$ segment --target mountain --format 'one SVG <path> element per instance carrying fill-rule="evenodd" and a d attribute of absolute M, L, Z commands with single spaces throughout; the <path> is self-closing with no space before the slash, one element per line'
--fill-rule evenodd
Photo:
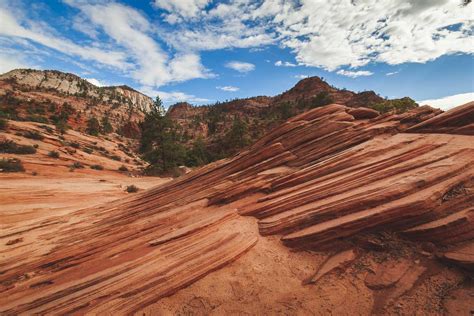
<path fill-rule="evenodd" d="M 337 89 L 318 77 L 310 77 L 300 81 L 292 88 L 274 97 L 260 96 L 217 103 L 205 106 L 194 106 L 185 102 L 177 103 L 169 108 L 167 115 L 178 124 L 182 136 L 181 143 L 188 148 L 193 146 L 196 141 L 204 141 L 206 146 L 205 161 L 212 161 L 231 156 L 289 118 L 305 111 L 334 103 L 340 104 L 352 108 L 364 107 L 365 113 L 376 116 L 381 113 L 402 113 L 418 106 L 413 100 L 407 97 L 400 99 L 387 100 L 379 96 L 374 91 L 366 91 L 357 93 L 344 89 Z"/>
<path fill-rule="evenodd" d="M 130 129 L 129 125 L 141 121 L 153 102 L 151 98 L 127 86 L 98 87 L 83 79 L 73 74 L 50 70 L 16 69 L 0 76 L 0 109 L 4 116 L 14 119 L 36 121 L 46 123 L 50 122 L 54 123 L 58 121 L 58 116 L 67 115 L 66 121 L 72 128 L 84 131 L 87 127 L 87 121 L 92 118 L 103 119 L 107 118 L 115 131 L 119 131 L 124 127 Z"/>
<path fill-rule="evenodd" d="M 178 314 L 217 315 L 240 314 L 270 314 L 445 315 L 468 315 L 472 309 L 472 272 L 474 268 L 474 101 L 444 113 L 425 105 L 400 113 L 375 114 L 373 110 L 336 104 L 313 108 L 288 119 L 235 156 L 206 165 L 174 180 L 118 201 L 7 227 L 1 230 L 2 257 L 0 261 L 0 313 L 7 314 Z M 187 105 L 182 104 L 182 117 L 186 114 Z"/>

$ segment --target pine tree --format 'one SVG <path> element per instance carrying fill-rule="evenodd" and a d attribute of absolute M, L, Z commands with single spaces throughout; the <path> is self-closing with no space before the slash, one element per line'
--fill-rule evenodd
<path fill-rule="evenodd" d="M 144 121 L 140 125 L 142 132 L 140 147 L 144 159 L 150 163 L 149 173 L 160 173 L 172 170 L 175 167 L 185 163 L 186 155 L 186 151 L 183 145 L 179 143 L 180 136 L 177 125 L 167 116 L 160 98 L 157 97 L 150 111 L 146 113 Z"/>

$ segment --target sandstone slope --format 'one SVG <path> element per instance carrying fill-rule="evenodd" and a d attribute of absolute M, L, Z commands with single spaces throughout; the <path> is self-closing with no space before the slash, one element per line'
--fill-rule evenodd
<path fill-rule="evenodd" d="M 0 311 L 6 314 L 31 313 L 73 314 L 92 313 L 132 314 L 137 313 L 262 313 L 309 314 L 346 313 L 350 310 L 357 314 L 379 313 L 396 314 L 441 314 L 458 305 L 455 296 L 448 298 L 446 294 L 456 290 L 465 309 L 470 308 L 465 298 L 472 290 L 462 269 L 471 269 L 473 260 L 474 146 L 471 120 L 457 122 L 459 108 L 443 114 L 442 119 L 436 120 L 437 111 L 425 106 L 400 115 L 382 115 L 369 119 L 364 111 L 353 112 L 346 106 L 333 104 L 306 112 L 289 120 L 234 157 L 207 165 L 178 179 L 116 202 L 4 229 L 1 234 L 0 289 Z M 474 102 L 460 108 L 466 113 L 472 113 Z M 455 125 L 449 134 L 436 132 Z M 291 256 L 289 248 L 306 252 Z M 417 128 L 422 121 L 433 122 L 421 129 Z M 233 277 L 241 273 L 245 278 L 240 281 Z M 234 282 L 230 288 L 223 285 L 228 280 Z M 249 293 L 242 287 L 247 284 L 251 287 Z M 215 289 L 233 292 L 228 295 Z"/>

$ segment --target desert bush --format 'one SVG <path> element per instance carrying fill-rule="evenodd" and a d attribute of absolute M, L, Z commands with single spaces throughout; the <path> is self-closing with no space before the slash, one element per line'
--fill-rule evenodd
<path fill-rule="evenodd" d="M 118 170 L 124 172 L 128 171 L 128 168 L 125 166 L 123 165 L 119 167 Z"/>
<path fill-rule="evenodd" d="M 89 153 L 87 154 L 92 154 L 93 153 L 93 149 L 91 148 L 84 148 L 84 152 Z"/>
<path fill-rule="evenodd" d="M 23 134 L 24 137 L 36 140 L 43 140 L 44 138 L 44 136 L 40 133 L 36 131 L 28 131 Z"/>
<path fill-rule="evenodd" d="M 311 103 L 311 108 L 314 108 L 324 106 L 333 103 L 333 99 L 329 93 L 325 91 L 321 91 L 323 92 L 318 93 L 313 99 Z"/>
<path fill-rule="evenodd" d="M 54 130 L 49 126 L 45 125 L 41 125 L 40 128 L 44 129 L 46 132 L 50 133 L 50 134 L 54 132 Z"/>
<path fill-rule="evenodd" d="M 117 155 L 113 155 L 111 156 L 110 157 L 110 158 L 117 161 L 121 161 L 121 157 Z"/>
<path fill-rule="evenodd" d="M 36 153 L 36 151 L 35 147 L 28 145 L 20 145 L 10 140 L 3 140 L 5 141 L 0 141 L 0 153 L 21 154 L 32 154 Z"/>
<path fill-rule="evenodd" d="M 87 123 L 87 127 L 86 132 L 91 135 L 96 136 L 98 136 L 101 130 L 101 127 L 99 121 L 95 118 L 90 118 Z"/>
<path fill-rule="evenodd" d="M 74 148 L 78 149 L 80 148 L 80 144 L 77 142 L 70 142 L 69 145 Z"/>
<path fill-rule="evenodd" d="M 91 165 L 90 168 L 96 170 L 102 170 L 105 168 L 101 165 L 95 164 L 97 165 Z"/>
<path fill-rule="evenodd" d="M 20 160 L 18 159 L 12 158 L 8 158 L 10 159 L 1 159 L 0 162 L 0 172 L 21 172 L 25 170 Z"/>
<path fill-rule="evenodd" d="M 37 122 L 40 123 L 49 123 L 49 120 L 45 117 L 38 115 L 30 115 L 32 116 L 28 116 L 24 119 L 27 121 Z"/>
<path fill-rule="evenodd" d="M 128 187 L 127 185 L 126 192 L 131 193 L 135 193 L 139 191 L 139 188 L 134 185 L 129 185 Z"/>
<path fill-rule="evenodd" d="M 417 107 L 418 105 L 414 100 L 408 97 L 405 97 L 400 99 L 386 100 L 384 102 L 373 105 L 371 107 L 381 113 L 394 112 L 400 114 Z"/>
<path fill-rule="evenodd" d="M 74 162 L 70 167 L 70 168 L 77 169 L 82 169 L 85 167 L 79 162 Z"/>
<path fill-rule="evenodd" d="M 6 119 L 2 118 L 0 118 L 0 130 L 6 130 L 8 126 L 8 123 Z"/>
<path fill-rule="evenodd" d="M 50 151 L 48 154 L 48 156 L 52 158 L 56 158 L 56 159 L 60 157 L 60 154 L 56 151 Z"/>

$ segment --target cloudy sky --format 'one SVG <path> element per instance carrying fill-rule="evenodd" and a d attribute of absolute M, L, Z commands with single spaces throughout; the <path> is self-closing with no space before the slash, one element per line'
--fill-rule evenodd
<path fill-rule="evenodd" d="M 237 0 L 233 1 L 187 0 L 100 1 L 90 0 L 0 0 L 0 73 L 19 67 L 60 70 L 75 73 L 98 85 L 127 84 L 151 96 L 160 95 L 168 104 L 184 100 L 199 104 L 257 95 L 275 95 L 291 87 L 300 79 L 316 75 L 322 77 L 334 86 L 358 91 L 373 90 L 389 98 L 409 96 L 418 101 L 442 102 L 440 106 L 472 99 L 474 88 L 474 46 L 473 35 L 474 27 L 473 4 L 463 5 L 461 0 L 285 0 Z"/>

